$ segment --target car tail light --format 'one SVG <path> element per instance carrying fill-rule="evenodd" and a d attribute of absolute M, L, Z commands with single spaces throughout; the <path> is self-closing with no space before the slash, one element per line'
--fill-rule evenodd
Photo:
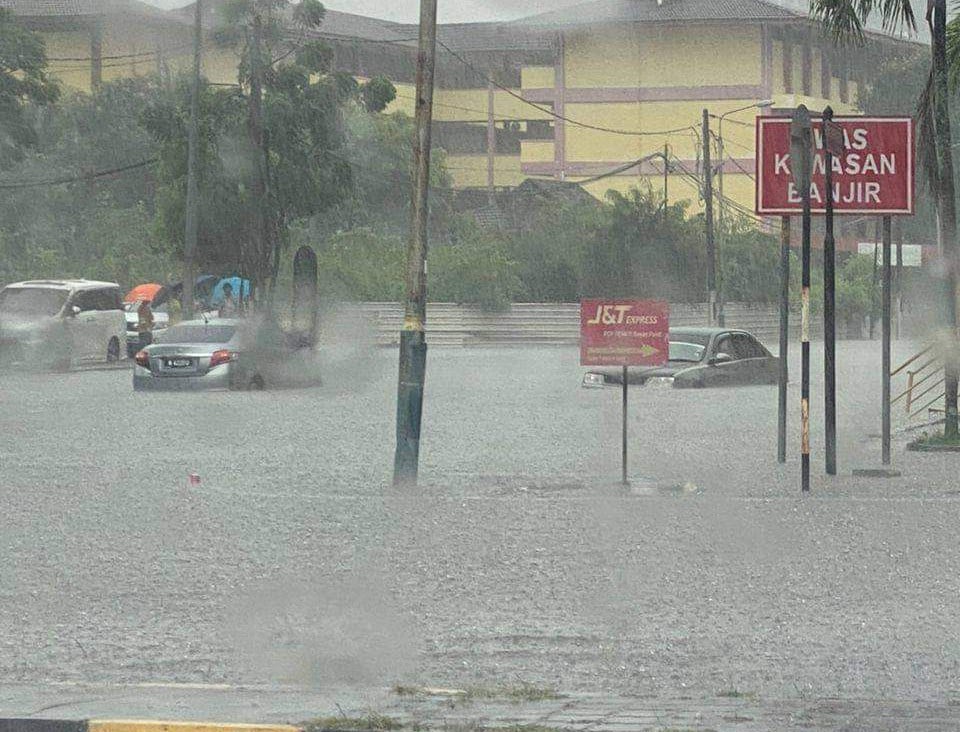
<path fill-rule="evenodd" d="M 149 368 L 150 365 L 149 360 L 149 355 L 146 351 L 142 350 L 135 354 L 135 360 L 136 364 L 145 368 Z"/>
<path fill-rule="evenodd" d="M 210 366 L 211 368 L 215 366 L 238 360 L 238 354 L 227 350 L 217 350 L 211 355 Z"/>

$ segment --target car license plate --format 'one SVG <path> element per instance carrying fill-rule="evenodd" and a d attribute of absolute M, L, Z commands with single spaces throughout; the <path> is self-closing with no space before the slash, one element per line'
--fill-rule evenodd
<path fill-rule="evenodd" d="M 176 359 L 167 359 L 167 366 L 171 368 L 184 368 L 188 367 L 192 365 L 192 360 L 185 358 L 180 358 Z"/>

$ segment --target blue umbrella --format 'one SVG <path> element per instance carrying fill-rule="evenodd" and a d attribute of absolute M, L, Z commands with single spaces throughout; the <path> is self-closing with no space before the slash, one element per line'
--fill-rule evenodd
<path fill-rule="evenodd" d="M 229 283 L 233 291 L 233 297 L 236 299 L 248 300 L 250 296 L 250 281 L 246 279 L 241 280 L 239 276 L 234 276 L 221 279 L 214 288 L 210 301 L 213 306 L 218 306 L 222 304 L 224 300 L 224 286 Z"/>

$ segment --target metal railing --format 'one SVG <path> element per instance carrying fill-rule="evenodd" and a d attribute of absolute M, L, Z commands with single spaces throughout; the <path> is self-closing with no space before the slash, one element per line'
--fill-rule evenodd
<path fill-rule="evenodd" d="M 429 303 L 427 310 L 427 338 L 432 345 L 453 346 L 496 346 L 538 344 L 545 345 L 576 345 L 579 341 L 580 317 L 578 303 L 516 303 L 503 312 L 486 312 L 478 308 L 450 303 Z M 779 316 L 775 305 L 758 305 L 743 303 L 725 303 L 726 326 L 747 329 L 765 343 L 776 344 L 779 328 Z M 396 345 L 403 320 L 403 308 L 397 303 L 368 303 L 354 303 L 350 307 L 373 327 L 378 344 L 385 346 Z M 707 324 L 708 310 L 706 303 L 676 303 L 671 305 L 671 326 L 701 326 Z M 799 334 L 799 319 L 793 318 L 790 337 L 796 338 Z M 819 326 L 812 329 L 819 333 Z"/>
<path fill-rule="evenodd" d="M 943 372 L 943 361 L 940 355 L 936 353 L 934 346 L 929 346 L 910 358 L 891 372 L 891 378 L 906 372 L 907 380 L 906 388 L 891 400 L 891 405 L 904 400 L 906 418 L 911 419 L 927 411 L 943 411 L 931 409 L 934 404 L 944 398 L 945 393 L 942 389 L 945 383 Z M 914 405 L 927 397 L 936 390 L 935 396 L 918 408 L 914 409 Z"/>

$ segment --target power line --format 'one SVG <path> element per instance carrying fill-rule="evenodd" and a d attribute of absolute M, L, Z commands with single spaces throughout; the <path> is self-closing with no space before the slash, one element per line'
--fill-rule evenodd
<path fill-rule="evenodd" d="M 83 174 L 78 176 L 18 183 L 0 183 L 0 190 L 11 190 L 35 188 L 90 181 L 119 174 L 148 166 L 158 161 L 157 156 L 145 160 L 112 169 Z"/>
<path fill-rule="evenodd" d="M 727 159 L 731 161 L 742 173 L 755 182 L 756 180 L 755 176 L 745 169 L 736 159 L 729 155 Z"/>
<path fill-rule="evenodd" d="M 440 102 L 434 100 L 433 105 L 460 111 L 472 112 L 483 115 L 483 119 L 471 120 L 448 120 L 453 122 L 476 123 L 486 123 L 490 120 L 488 111 Z M 534 121 L 549 121 L 532 118 L 518 117 L 506 115 L 499 115 L 495 113 L 493 119 L 498 120 L 523 121 L 525 122 Z M 397 98 L 405 99 L 411 101 L 416 101 L 415 97 L 397 93 Z M 438 122 L 443 122 L 447 120 L 434 120 Z"/>
<path fill-rule="evenodd" d="M 608 128 L 578 121 L 567 117 L 556 112 L 552 109 L 530 101 L 511 89 L 501 84 L 477 68 L 438 39 L 437 43 L 448 53 L 484 80 L 525 104 L 537 109 L 555 118 L 576 126 L 603 132 L 628 136 L 654 136 L 674 134 L 694 129 L 694 124 L 668 130 L 652 131 L 637 131 Z"/>

